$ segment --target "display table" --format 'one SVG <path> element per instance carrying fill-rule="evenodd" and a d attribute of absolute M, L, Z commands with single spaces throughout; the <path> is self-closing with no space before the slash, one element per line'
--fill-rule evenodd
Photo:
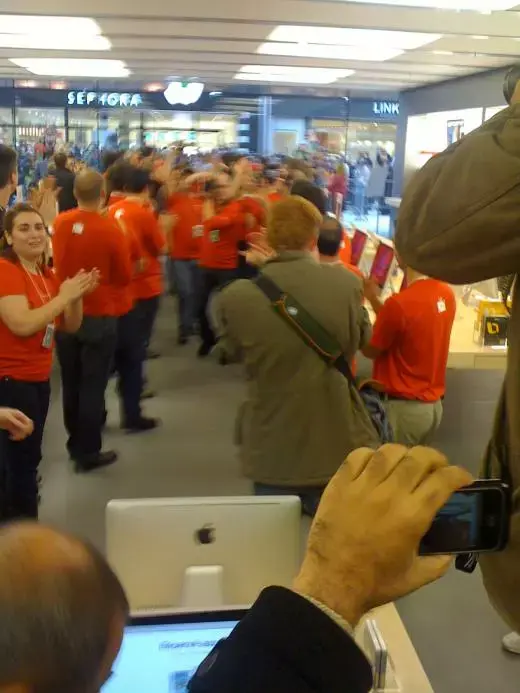
<path fill-rule="evenodd" d="M 389 661 L 385 691 L 389 693 L 396 691 L 400 693 L 433 693 L 433 690 L 397 610 L 393 603 L 372 611 L 367 617 L 375 620 L 388 649 Z M 356 639 L 362 648 L 363 621 L 356 631 Z"/>

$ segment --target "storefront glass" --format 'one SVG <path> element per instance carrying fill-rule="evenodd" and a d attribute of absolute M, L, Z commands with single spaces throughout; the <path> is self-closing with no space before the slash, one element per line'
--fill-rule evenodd
<path fill-rule="evenodd" d="M 33 153 L 38 153 L 38 149 L 52 149 L 64 145 L 66 140 L 65 131 L 65 109 L 51 108 L 17 108 L 16 113 L 16 126 L 15 131 L 17 148 Z"/>
<path fill-rule="evenodd" d="M 0 108 L 0 144 L 11 145 L 13 144 L 13 118 L 12 109 Z"/>
<path fill-rule="evenodd" d="M 355 161 L 361 152 L 368 152 L 372 160 L 382 148 L 393 157 L 395 151 L 396 125 L 392 123 L 363 122 L 330 120 L 311 120 L 311 130 L 310 137 L 322 147 L 328 151 L 339 154 L 346 154 L 349 160 Z"/>
<path fill-rule="evenodd" d="M 107 110 L 103 109 L 99 111 L 98 142 L 100 149 L 127 149 L 137 147 L 141 145 L 141 115 L 140 111 L 130 109 L 120 108 L 116 110 Z"/>

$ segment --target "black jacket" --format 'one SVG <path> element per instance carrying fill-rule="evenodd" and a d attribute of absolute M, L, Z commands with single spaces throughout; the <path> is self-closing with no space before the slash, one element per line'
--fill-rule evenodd
<path fill-rule="evenodd" d="M 372 685 L 371 668 L 366 658 L 350 636 L 328 616 L 304 598 L 284 588 L 272 587 L 265 590 L 247 614 L 226 640 L 217 645 L 200 666 L 188 687 L 189 693 L 368 693 Z"/>
<path fill-rule="evenodd" d="M 58 202 L 59 212 L 63 212 L 77 207 L 78 204 L 73 192 L 75 176 L 71 171 L 65 168 L 57 168 L 53 174 L 56 180 L 56 186 L 60 191 L 57 198 Z"/>

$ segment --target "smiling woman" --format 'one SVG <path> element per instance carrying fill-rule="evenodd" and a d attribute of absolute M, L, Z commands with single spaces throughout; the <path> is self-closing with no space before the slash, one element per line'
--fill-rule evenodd
<path fill-rule="evenodd" d="M 9 211 L 5 218 L 2 256 L 0 260 L 0 406 L 13 407 L 21 411 L 34 422 L 34 431 L 22 441 L 13 440 L 7 430 L 0 431 L 0 454 L 4 475 L 2 479 L 4 506 L 0 508 L 0 516 L 4 519 L 23 517 L 37 518 L 38 514 L 38 468 L 41 458 L 41 443 L 48 409 L 50 390 L 49 381 L 54 343 L 54 333 L 57 328 L 73 331 L 78 330 L 82 320 L 82 296 L 97 286 L 97 275 L 82 272 L 59 285 L 57 278 L 45 265 L 43 260 L 49 240 L 42 216 L 28 204 L 19 204 Z"/>

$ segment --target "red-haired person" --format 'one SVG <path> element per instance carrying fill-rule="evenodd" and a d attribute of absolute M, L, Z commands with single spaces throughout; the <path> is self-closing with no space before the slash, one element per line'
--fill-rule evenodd
<path fill-rule="evenodd" d="M 4 248 L 0 262 L 0 406 L 17 408 L 34 422 L 34 431 L 22 441 L 13 440 L 7 430 L 0 431 L 0 457 L 3 467 L 7 505 L 2 515 L 9 518 L 38 516 L 38 467 L 41 460 L 41 444 L 49 405 L 50 387 L 49 381 L 52 363 L 55 330 L 76 331 L 81 325 L 83 312 L 82 296 L 96 288 L 98 280 L 97 272 L 81 272 L 59 284 L 57 277 L 41 263 L 49 242 L 43 219 L 39 213 L 27 204 L 18 204 L 6 214 L 4 222 Z"/>

